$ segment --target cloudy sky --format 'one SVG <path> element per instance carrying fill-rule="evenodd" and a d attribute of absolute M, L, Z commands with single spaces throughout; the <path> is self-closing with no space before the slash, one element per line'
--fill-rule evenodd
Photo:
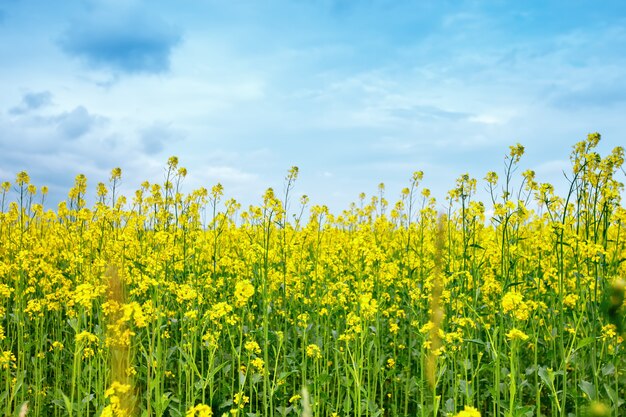
<path fill-rule="evenodd" d="M 267 186 L 282 191 L 284 175 L 292 164 L 301 168 L 295 192 L 339 211 L 362 193 L 375 194 L 378 183 L 385 182 L 389 199 L 394 200 L 416 169 L 425 171 L 424 185 L 443 195 L 465 171 L 480 179 L 489 170 L 501 171 L 508 146 L 520 141 L 527 150 L 520 169 L 534 168 L 540 180 L 560 182 L 573 144 L 595 130 L 603 134 L 602 152 L 626 143 L 626 2 L 620 1 L 528 1 L 274 0 L 184 1 L 82 0 L 70 1 L 0 0 L 0 180 L 13 180 L 17 171 L 28 170 L 34 183 L 51 187 L 51 204 L 63 198 L 78 173 L 86 174 L 93 193 L 97 181 L 106 181 L 112 167 L 122 167 L 124 186 L 129 193 L 143 181 L 162 181 L 167 158 L 175 154 L 190 173 L 185 183 L 189 189 L 223 183 L 227 195 L 247 204 L 257 202 Z"/>

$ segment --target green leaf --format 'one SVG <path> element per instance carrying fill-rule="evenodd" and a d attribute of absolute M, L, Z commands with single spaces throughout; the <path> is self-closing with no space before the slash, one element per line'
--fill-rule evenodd
<path fill-rule="evenodd" d="M 73 406 L 71 401 L 62 391 L 61 394 L 63 398 L 65 407 L 65 408 L 68 413 L 69 416 L 71 417 L 72 415 Z"/>
<path fill-rule="evenodd" d="M 620 407 L 624 402 L 624 400 L 620 399 L 618 394 L 612 387 L 605 383 L 604 386 L 606 392 L 609 397 L 614 405 L 618 407 Z"/>
<path fill-rule="evenodd" d="M 594 342 L 594 338 L 592 337 L 587 337 L 580 340 L 576 348 L 576 350 L 579 350 L 593 343 Z"/>
<path fill-rule="evenodd" d="M 220 409 L 223 409 L 229 407 L 233 405 L 233 400 L 231 399 L 227 399 L 226 401 L 222 402 L 219 406 Z"/>
<path fill-rule="evenodd" d="M 606 365 L 601 368 L 601 369 L 603 376 L 612 375 L 614 374 L 616 369 L 614 364 L 612 363 L 607 363 Z"/>
<path fill-rule="evenodd" d="M 483 346 L 485 346 L 485 342 L 479 339 L 464 339 L 464 342 L 468 342 L 477 344 Z"/>
<path fill-rule="evenodd" d="M 515 409 L 514 413 L 514 417 L 533 417 L 534 415 L 535 406 L 519 406 Z"/>
<path fill-rule="evenodd" d="M 91 401 L 95 398 L 95 395 L 93 393 L 89 393 L 91 394 L 87 394 L 82 400 L 81 399 L 82 403 L 87 403 Z"/>
<path fill-rule="evenodd" d="M 554 374 L 551 370 L 550 372 L 546 367 L 540 367 L 538 373 L 539 376 L 546 385 L 547 386 L 552 389 L 553 388 Z"/>
<path fill-rule="evenodd" d="M 263 380 L 263 376 L 261 374 L 257 373 L 256 373 L 252 375 L 251 380 L 251 384 L 254 385 L 258 384 L 259 383 Z"/>
<path fill-rule="evenodd" d="M 166 393 L 164 393 L 158 401 L 157 407 L 161 410 L 166 410 L 172 400 L 170 391 Z"/>
<path fill-rule="evenodd" d="M 351 405 L 350 396 L 347 395 L 344 400 L 343 407 L 344 412 L 347 414 L 349 414 L 351 410 Z"/>
<path fill-rule="evenodd" d="M 275 408 L 276 410 L 280 415 L 284 417 L 291 412 L 291 411 L 293 407 L 291 406 L 287 407 L 281 406 L 279 406 Z"/>
<path fill-rule="evenodd" d="M 594 401 L 597 399 L 596 394 L 596 390 L 594 384 L 584 380 L 580 381 L 579 386 L 584 393 L 585 393 L 590 400 Z"/>
<path fill-rule="evenodd" d="M 379 408 L 375 412 L 370 415 L 373 417 L 379 417 L 381 414 L 382 416 L 383 410 Z"/>

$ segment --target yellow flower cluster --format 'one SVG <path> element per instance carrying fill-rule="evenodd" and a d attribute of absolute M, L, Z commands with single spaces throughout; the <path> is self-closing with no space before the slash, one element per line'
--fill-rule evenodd
<path fill-rule="evenodd" d="M 476 417 L 479 409 L 502 416 L 541 402 L 543 410 L 583 410 L 578 389 L 612 387 L 626 365 L 624 354 L 624 294 L 626 271 L 626 209 L 622 206 L 624 152 L 619 147 L 603 158 L 596 149 L 600 135 L 593 134 L 572 149 L 571 195 L 560 196 L 553 185 L 540 182 L 533 171 L 521 169 L 524 146 L 514 145 L 506 152 L 504 173 L 488 172 L 483 182 L 465 173 L 458 178 L 443 202 L 421 186 L 425 173 L 416 170 L 394 203 L 383 183 L 370 198 L 364 193 L 343 211 L 333 212 L 324 205 L 311 206 L 308 197 L 292 198 L 298 169 L 289 170 L 281 194 L 268 188 L 259 204 L 244 208 L 235 199 L 225 199 L 222 185 L 189 191 L 184 181 L 188 174 L 175 157 L 168 159 L 163 183 L 144 182 L 129 198 L 121 195 L 122 171 L 118 168 L 91 192 L 84 174 L 77 177 L 66 201 L 49 203 L 44 189 L 35 187 L 25 171 L 0 187 L 0 387 L 0 413 L 14 414 L 21 400 L 32 399 L 32 415 L 43 415 L 63 404 L 76 415 L 118 416 L 139 410 L 147 415 L 209 416 L 215 413 L 260 415 L 305 413 L 304 404 L 313 408 L 312 415 L 416 415 L 438 404 L 447 415 L 460 398 L 478 408 L 467 406 L 456 415 Z M 303 384 L 312 389 L 311 398 L 296 406 Z M 482 187 L 489 195 L 480 202 Z"/>
<path fill-rule="evenodd" d="M 235 291 L 234 295 L 235 297 L 235 306 L 239 308 L 245 305 L 248 301 L 254 294 L 254 286 L 248 281 L 240 281 L 235 284 Z"/>
<path fill-rule="evenodd" d="M 186 413 L 185 412 L 185 417 L 211 417 L 213 416 L 213 412 L 211 408 L 207 405 L 203 404 L 199 404 L 195 406 L 188 409 Z"/>
<path fill-rule="evenodd" d="M 130 406 L 127 402 L 131 389 L 131 385 L 121 383 L 115 380 L 105 392 L 105 396 L 109 401 L 109 405 L 106 406 L 102 412 L 101 417 L 127 417 L 131 414 Z"/>
<path fill-rule="evenodd" d="M 516 328 L 512 328 L 506 335 L 508 339 L 513 341 L 518 340 L 524 341 L 528 339 L 530 337 L 529 336 L 520 330 Z"/>
<path fill-rule="evenodd" d="M 322 355 L 321 350 L 318 345 L 314 344 L 309 344 L 306 349 L 306 355 L 310 358 L 315 359 L 313 360 L 321 359 Z"/>
<path fill-rule="evenodd" d="M 0 356 L 0 366 L 4 369 L 8 369 L 10 365 L 16 361 L 16 358 L 14 354 L 10 351 L 3 351 L 1 355 Z"/>
<path fill-rule="evenodd" d="M 481 417 L 481 415 L 479 411 L 475 408 L 471 406 L 466 405 L 463 410 L 456 414 L 455 415 L 454 417 Z"/>
<path fill-rule="evenodd" d="M 527 304 L 524 302 L 522 294 L 517 292 L 511 291 L 506 293 L 503 297 L 501 302 L 503 311 L 507 313 L 511 313 L 516 319 L 523 321 L 529 319 L 530 310 Z"/>

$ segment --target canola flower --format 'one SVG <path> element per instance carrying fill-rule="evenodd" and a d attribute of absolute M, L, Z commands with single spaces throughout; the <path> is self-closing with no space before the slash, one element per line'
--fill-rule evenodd
<path fill-rule="evenodd" d="M 114 381 L 109 388 L 105 391 L 104 396 L 109 400 L 109 404 L 103 410 L 100 417 L 124 417 L 129 416 L 130 412 L 124 401 L 125 398 L 131 389 L 131 385 L 119 383 L 118 381 Z"/>
<path fill-rule="evenodd" d="M 0 413 L 14 416 L 28 400 L 28 416 L 215 415 L 295 416 L 304 412 L 319 416 L 404 415 L 471 416 L 532 415 L 569 416 L 587 412 L 616 416 L 625 414 L 624 300 L 626 269 L 626 210 L 623 205 L 624 151 L 620 147 L 603 156 L 598 152 L 599 135 L 593 133 L 572 148 L 569 193 L 562 195 L 523 166 L 524 146 L 514 144 L 505 156 L 504 172 L 488 172 L 482 181 L 462 173 L 444 201 L 436 201 L 422 183 L 429 174 L 417 170 L 396 199 L 381 183 L 369 198 L 364 192 L 345 210 L 333 214 L 325 205 L 311 205 L 309 197 L 296 198 L 298 169 L 288 171 L 284 186 L 265 191 L 258 205 L 243 208 L 220 184 L 188 192 L 184 185 L 187 172 L 175 156 L 167 161 L 163 183 L 144 182 L 130 197 L 120 193 L 123 170 L 114 168 L 107 182 L 92 186 L 84 175 L 78 175 L 66 201 L 54 206 L 47 199 L 47 188 L 35 186 L 25 171 L 0 186 Z M 489 197 L 479 202 L 478 187 L 486 188 Z"/>
<path fill-rule="evenodd" d="M 15 362 L 17 360 L 15 356 L 12 352 L 8 351 L 4 351 L 0 356 L 0 365 L 3 369 L 8 370 L 11 364 Z"/>
<path fill-rule="evenodd" d="M 465 405 L 463 410 L 456 414 L 455 415 L 454 417 L 481 417 L 481 415 L 479 411 L 475 408 L 471 406 L 470 406 Z"/>
<path fill-rule="evenodd" d="M 506 335 L 509 340 L 519 340 L 524 341 L 526 340 L 530 337 L 522 331 L 516 328 L 512 328 Z"/>
<path fill-rule="evenodd" d="M 185 414 L 185 417 L 211 417 L 213 416 L 213 412 L 210 406 L 203 404 L 199 404 L 195 406 L 190 408 L 189 409 Z"/>
<path fill-rule="evenodd" d="M 321 350 L 319 346 L 315 344 L 309 344 L 306 349 L 306 353 L 307 357 L 317 360 L 322 358 L 322 354 Z"/>

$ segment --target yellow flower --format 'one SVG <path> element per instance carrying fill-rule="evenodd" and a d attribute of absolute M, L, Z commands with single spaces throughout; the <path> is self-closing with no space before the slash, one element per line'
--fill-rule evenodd
<path fill-rule="evenodd" d="M 53 341 L 50 348 L 50 351 L 56 350 L 60 350 L 59 351 L 64 349 L 64 344 L 58 341 Z"/>
<path fill-rule="evenodd" d="M 306 355 L 310 358 L 317 359 L 321 359 L 322 357 L 321 351 L 318 345 L 314 344 L 311 344 L 307 346 L 306 351 Z"/>
<path fill-rule="evenodd" d="M 488 183 L 492 185 L 492 186 L 496 184 L 498 180 L 498 176 L 496 172 L 491 171 L 487 173 L 487 174 L 484 178 Z"/>
<path fill-rule="evenodd" d="M 513 162 L 517 163 L 520 159 L 523 154 L 524 154 L 525 148 L 521 144 L 517 143 L 516 145 L 512 146 L 509 147 L 510 151 L 509 155 L 513 161 Z"/>
<path fill-rule="evenodd" d="M 16 179 L 16 183 L 18 186 L 27 185 L 30 183 L 30 178 L 27 172 L 26 171 L 22 171 L 17 174 Z"/>
<path fill-rule="evenodd" d="M 3 369 L 8 369 L 11 363 L 16 361 L 16 358 L 14 354 L 10 351 L 3 351 L 1 355 L 0 356 L 0 367 L 1 365 Z"/>
<path fill-rule="evenodd" d="M 431 321 L 429 321 L 420 328 L 420 333 L 425 334 L 429 333 L 434 327 L 434 323 Z"/>
<path fill-rule="evenodd" d="M 244 281 L 240 281 L 236 283 L 235 288 L 235 306 L 240 307 L 244 306 L 253 295 L 255 290 L 253 285 L 249 281 L 245 280 Z"/>
<path fill-rule="evenodd" d="M 501 305 L 504 312 L 510 313 L 519 320 L 526 320 L 529 318 L 530 312 L 528 305 L 524 302 L 522 294 L 516 292 L 510 291 L 505 294 L 502 299 Z"/>
<path fill-rule="evenodd" d="M 399 325 L 394 321 L 390 321 L 389 326 L 389 330 L 391 334 L 397 334 L 399 330 Z"/>
<path fill-rule="evenodd" d="M 615 338 L 617 329 L 615 325 L 611 324 L 609 324 L 602 327 L 602 339 L 605 340 L 609 340 Z"/>
<path fill-rule="evenodd" d="M 251 360 L 251 365 L 255 368 L 256 368 L 258 372 L 262 372 L 264 367 L 264 360 L 260 358 L 256 358 Z"/>
<path fill-rule="evenodd" d="M 465 405 L 464 409 L 455 415 L 454 417 L 481 417 L 481 415 L 479 411 L 475 408 L 471 406 Z"/>
<path fill-rule="evenodd" d="M 228 303 L 224 302 L 219 302 L 214 304 L 212 308 L 209 312 L 209 318 L 214 321 L 216 321 L 228 315 L 234 309 Z"/>
<path fill-rule="evenodd" d="M 92 306 L 93 301 L 104 293 L 105 287 L 101 285 L 96 287 L 89 283 L 78 284 L 74 292 L 73 301 L 77 304 L 82 306 L 87 314 L 91 314 L 90 310 Z"/>
<path fill-rule="evenodd" d="M 243 394 L 245 393 L 241 392 L 240 392 L 234 395 L 233 403 L 239 407 L 241 409 L 243 409 L 245 405 L 249 402 L 249 397 Z"/>
<path fill-rule="evenodd" d="M 98 337 L 95 335 L 87 331 L 82 331 L 82 332 L 76 335 L 75 338 L 76 342 L 78 343 L 82 342 L 86 342 L 87 344 L 96 343 L 98 342 Z"/>
<path fill-rule="evenodd" d="M 204 342 L 206 347 L 213 348 L 217 348 L 218 346 L 219 334 L 211 331 L 207 331 L 202 337 L 203 342 Z M 259 352 L 260 354 L 260 350 L 259 348 Z"/>
<path fill-rule="evenodd" d="M 361 315 L 364 319 L 369 320 L 373 318 L 378 310 L 378 304 L 377 300 L 372 298 L 372 293 L 367 293 L 360 296 L 359 301 Z"/>
<path fill-rule="evenodd" d="M 82 354 L 83 359 L 87 359 L 92 357 L 95 355 L 95 351 L 91 348 L 90 347 L 86 347 L 83 351 L 83 356 Z"/>
<path fill-rule="evenodd" d="M 188 319 L 193 320 L 197 319 L 198 315 L 198 314 L 197 310 L 189 310 L 184 313 L 184 317 Z"/>
<path fill-rule="evenodd" d="M 516 328 L 512 328 L 506 335 L 509 340 L 520 340 L 524 341 L 528 339 L 530 337 L 520 330 Z"/>
<path fill-rule="evenodd" d="M 257 355 L 261 353 L 261 350 L 259 344 L 255 341 L 247 341 L 244 345 L 245 350 L 252 353 L 257 354 Z"/>
<path fill-rule="evenodd" d="M 127 393 L 131 390 L 131 385 L 127 384 L 123 384 L 117 381 L 114 381 L 109 388 L 105 392 L 105 397 L 110 397 L 114 395 L 123 394 Z"/>
<path fill-rule="evenodd" d="M 303 314 L 299 314 L 297 318 L 299 328 L 300 327 L 305 328 L 309 325 L 308 324 L 310 317 L 308 313 L 301 313 Z"/>
<path fill-rule="evenodd" d="M 203 404 L 199 404 L 187 410 L 187 411 L 185 415 L 187 417 L 212 417 L 213 413 L 211 408 L 207 405 Z"/>
<path fill-rule="evenodd" d="M 577 307 L 577 305 L 579 297 L 577 294 L 567 294 L 563 299 L 563 304 L 568 307 L 573 309 Z"/>

